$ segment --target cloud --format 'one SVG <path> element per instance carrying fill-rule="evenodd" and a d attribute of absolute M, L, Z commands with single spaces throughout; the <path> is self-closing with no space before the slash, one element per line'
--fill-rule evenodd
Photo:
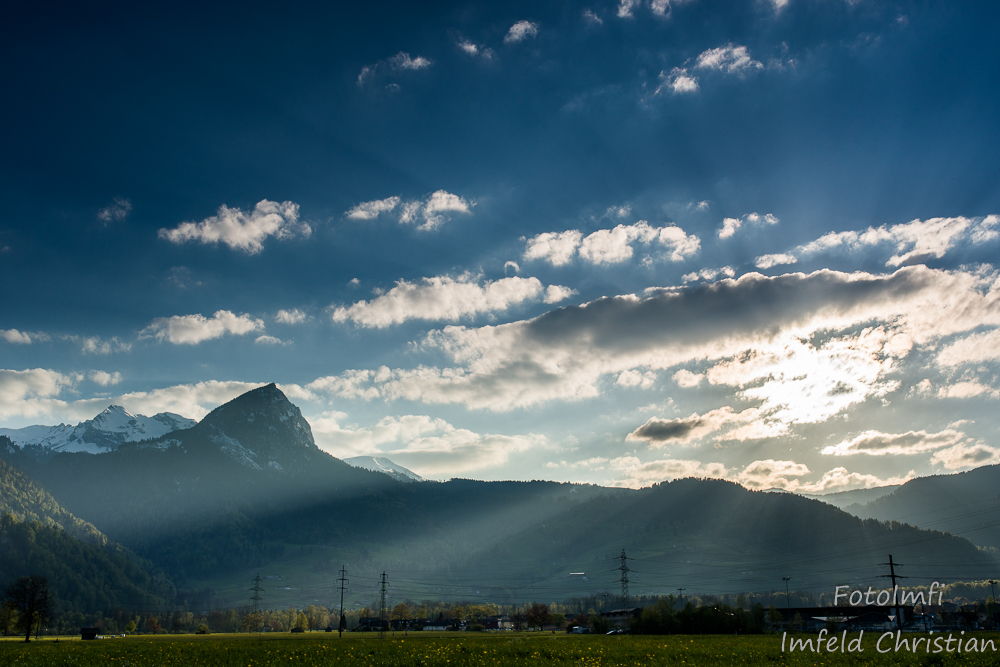
<path fill-rule="evenodd" d="M 280 203 L 266 200 L 257 203 L 252 211 L 248 212 L 222 205 L 217 214 L 198 223 L 184 222 L 174 229 L 159 229 L 159 237 L 176 244 L 192 241 L 214 245 L 221 241 L 234 250 L 240 250 L 250 254 L 257 254 L 263 250 L 263 241 L 272 236 L 282 240 L 299 235 L 305 237 L 311 236 L 311 228 L 307 223 L 299 222 L 299 205 L 289 201 Z"/>
<path fill-rule="evenodd" d="M 675 67 L 668 73 L 662 70 L 659 75 L 659 84 L 654 91 L 654 95 L 658 95 L 665 91 L 669 90 L 672 94 L 687 94 L 699 92 L 700 88 L 697 77 L 690 75 L 686 68 Z"/>
<path fill-rule="evenodd" d="M 718 232 L 719 239 L 731 238 L 741 227 L 745 221 L 755 225 L 759 225 L 763 224 L 774 225 L 778 223 L 779 219 L 772 214 L 765 214 L 763 215 L 753 212 L 738 218 L 724 218 L 723 225 Z"/>
<path fill-rule="evenodd" d="M 530 37 L 537 37 L 539 30 L 538 24 L 525 20 L 517 22 L 511 26 L 503 40 L 505 44 L 518 43 Z"/>
<path fill-rule="evenodd" d="M 588 23 L 595 25 L 603 25 L 603 20 L 595 13 L 590 9 L 584 9 L 581 15 L 583 20 Z"/>
<path fill-rule="evenodd" d="M 644 389 L 648 389 L 652 387 L 656 380 L 656 373 L 650 371 L 642 372 L 630 369 L 621 372 L 616 381 L 616 385 L 627 387 L 634 387 L 638 386 Z"/>
<path fill-rule="evenodd" d="M 689 444 L 705 436 L 722 428 L 725 424 L 740 420 L 741 416 L 727 406 L 701 415 L 694 413 L 687 418 L 669 419 L 652 418 L 635 430 L 625 438 L 629 441 L 644 441 L 653 447 L 660 447 L 670 444 Z"/>
<path fill-rule="evenodd" d="M 546 288 L 543 300 L 545 304 L 554 304 L 565 300 L 577 294 L 577 291 L 567 287 L 559 285 L 550 285 Z"/>
<path fill-rule="evenodd" d="M 641 5 L 641 0 L 619 0 L 619 6 L 617 12 L 617 16 L 620 18 L 632 18 L 634 9 Z"/>
<path fill-rule="evenodd" d="M 911 431 L 900 434 L 885 433 L 875 430 L 868 430 L 849 440 L 845 440 L 835 445 L 824 447 L 820 453 L 825 455 L 844 456 L 863 454 L 879 456 L 916 454 L 955 445 L 966 438 L 964 433 L 950 429 L 935 433 L 924 431 Z"/>
<path fill-rule="evenodd" d="M 247 314 L 237 315 L 227 310 L 219 310 L 210 318 L 197 314 L 155 319 L 151 324 L 139 333 L 141 338 L 155 337 L 159 341 L 167 340 L 171 343 L 193 345 L 204 341 L 222 337 L 226 334 L 241 335 L 263 330 L 265 324 L 259 319 L 253 319 Z"/>
<path fill-rule="evenodd" d="M 682 280 L 686 283 L 700 280 L 709 281 L 713 281 L 720 277 L 724 277 L 731 278 L 735 277 L 735 271 L 730 265 L 715 269 L 703 269 L 699 271 L 683 275 Z"/>
<path fill-rule="evenodd" d="M 490 48 L 476 44 L 466 39 L 461 39 L 456 43 L 460 50 L 472 57 L 480 57 L 490 62 L 495 56 L 494 51 Z"/>
<path fill-rule="evenodd" d="M 517 262 L 511 261 L 510 260 L 505 262 L 504 267 L 505 274 L 508 268 L 512 268 L 515 274 L 520 273 L 520 268 Z"/>
<path fill-rule="evenodd" d="M 956 470 L 967 469 L 1000 463 L 1000 449 L 980 443 L 971 445 L 961 444 L 936 452 L 931 458 L 931 463 L 942 466 L 948 470 Z"/>
<path fill-rule="evenodd" d="M 63 337 L 80 345 L 81 353 L 88 354 L 107 355 L 113 352 L 129 352 L 133 344 L 122 341 L 116 337 L 108 339 L 103 339 L 97 336 L 86 336 L 84 337 L 73 335 Z"/>
<path fill-rule="evenodd" d="M 287 343 L 283 341 L 279 338 L 269 335 L 263 335 L 256 338 L 255 341 L 256 344 L 269 345 L 286 345 Z"/>
<path fill-rule="evenodd" d="M 38 340 L 49 340 L 48 334 L 25 332 L 14 329 L 0 329 L 0 339 L 12 344 L 21 344 L 26 345 Z"/>
<path fill-rule="evenodd" d="M 775 488 L 789 490 L 795 490 L 800 484 L 797 480 L 793 481 L 787 478 L 792 477 L 799 477 L 809 474 L 810 470 L 806 465 L 787 460 L 766 459 L 754 461 L 745 467 L 735 478 L 748 489 L 764 489 Z"/>
<path fill-rule="evenodd" d="M 400 197 L 396 196 L 392 196 L 384 199 L 362 202 L 345 212 L 345 216 L 351 219 L 358 220 L 371 220 L 376 218 L 381 214 L 393 211 L 400 203 Z"/>
<path fill-rule="evenodd" d="M 369 301 L 362 300 L 347 307 L 336 308 L 332 316 L 334 322 L 352 321 L 356 324 L 367 327 L 383 328 L 413 319 L 455 321 L 480 314 L 504 311 L 512 306 L 539 298 L 559 300 L 570 297 L 574 292 L 564 286 L 551 286 L 546 290 L 537 278 L 508 277 L 479 284 L 480 277 L 466 272 L 457 278 L 439 276 L 422 279 L 418 284 L 401 280 L 388 292 Z"/>
<path fill-rule="evenodd" d="M 691 460 L 667 459 L 642 463 L 637 457 L 629 456 L 612 459 L 609 463 L 610 467 L 621 472 L 622 476 L 612 482 L 611 486 L 631 488 L 640 488 L 653 483 L 691 477 L 706 478 L 724 478 L 728 471 L 722 463 L 703 463 L 699 461 Z"/>
<path fill-rule="evenodd" d="M 274 318 L 277 322 L 291 325 L 304 323 L 308 318 L 307 314 L 298 309 L 285 310 L 281 309 L 276 313 Z"/>
<path fill-rule="evenodd" d="M 342 458 L 357 455 L 390 456 L 395 461 L 424 476 L 435 477 L 447 477 L 498 466 L 507 462 L 511 456 L 533 448 L 547 446 L 547 440 L 542 436 L 533 434 L 513 436 L 477 433 L 467 429 L 456 428 L 445 420 L 422 415 L 408 415 L 397 417 L 386 417 L 370 427 L 344 427 L 339 424 L 347 416 L 342 413 L 327 413 L 310 421 L 317 444 L 329 453 Z"/>
<path fill-rule="evenodd" d="M 16 370 L 0 369 L 0 418 L 25 417 L 35 417 L 48 414 L 65 406 L 65 401 L 57 398 L 64 389 L 71 388 L 76 384 L 77 378 L 47 369 L 36 368 L 20 371 Z"/>
<path fill-rule="evenodd" d="M 115 222 L 124 220 L 132 209 L 132 205 L 130 199 L 119 197 L 115 197 L 112 204 L 99 210 L 97 214 L 97 219 L 105 226 Z"/>
<path fill-rule="evenodd" d="M 719 71 L 729 74 L 735 74 L 743 76 L 749 71 L 763 69 L 763 64 L 751 58 L 746 46 L 735 46 L 731 43 L 725 46 L 704 51 L 697 58 L 694 68 Z"/>
<path fill-rule="evenodd" d="M 110 386 L 119 384 L 122 379 L 122 374 L 118 372 L 109 373 L 105 371 L 96 370 L 90 372 L 88 376 L 91 381 L 102 386 Z"/>
<path fill-rule="evenodd" d="M 976 396 L 985 395 L 994 398 L 1000 398 L 1000 390 L 984 384 L 979 379 L 967 379 L 943 386 L 939 389 L 936 395 L 939 398 L 971 398 Z"/>
<path fill-rule="evenodd" d="M 358 87 L 363 87 L 377 77 L 396 74 L 402 71 L 415 71 L 428 68 L 433 64 L 431 60 L 421 56 L 412 59 L 408 53 L 402 51 L 387 59 L 381 60 L 371 65 L 363 66 L 356 80 Z"/>
<path fill-rule="evenodd" d="M 1000 216 L 991 215 L 984 218 L 953 217 L 949 218 L 916 219 L 909 222 L 890 226 L 870 227 L 864 232 L 849 231 L 829 233 L 796 249 L 801 254 L 814 254 L 840 248 L 855 251 L 862 248 L 884 244 L 895 244 L 895 254 L 889 258 L 885 265 L 895 267 L 943 257 L 946 252 L 962 242 L 978 244 L 996 240 L 1000 234 L 996 229 L 1000 222 Z"/>
<path fill-rule="evenodd" d="M 739 387 L 738 397 L 756 401 L 774 429 L 797 423 L 815 423 L 868 398 L 884 396 L 899 385 L 885 376 L 912 345 L 927 345 L 943 337 L 987 325 L 1000 325 L 1000 283 L 985 282 L 982 276 L 961 271 L 943 271 L 920 265 L 902 268 L 889 275 L 821 271 L 769 277 L 756 273 L 712 283 L 658 290 L 649 296 L 622 295 L 558 309 L 529 320 L 479 327 L 449 326 L 426 335 L 421 350 L 443 353 L 453 365 L 443 368 L 428 366 L 380 371 L 377 379 L 369 372 L 361 386 L 373 397 L 461 404 L 474 409 L 506 410 L 554 401 L 573 401 L 600 396 L 601 378 L 631 369 L 664 370 L 699 359 L 715 362 L 707 376 L 712 383 Z"/>
<path fill-rule="evenodd" d="M 774 266 L 795 264 L 798 260 L 794 255 L 788 254 L 768 254 L 756 258 L 755 267 L 766 270 L 774 267 Z"/>
<path fill-rule="evenodd" d="M 705 378 L 704 374 L 696 374 L 684 369 L 679 369 L 672 377 L 677 384 L 683 388 L 692 388 L 698 386 Z"/>
<path fill-rule="evenodd" d="M 700 249 L 700 240 L 696 236 L 688 235 L 678 226 L 651 227 L 646 221 L 639 221 L 632 225 L 621 224 L 611 229 L 598 230 L 584 237 L 580 231 L 550 232 L 540 234 L 526 241 L 525 260 L 541 259 L 555 266 L 566 265 L 577 254 L 582 259 L 595 265 L 621 263 L 631 258 L 634 252 L 633 243 L 649 244 L 656 243 L 668 249 L 670 261 L 681 261 L 697 253 Z"/>
<path fill-rule="evenodd" d="M 937 354 L 936 361 L 938 365 L 948 367 L 969 364 L 1000 361 L 1000 329 L 995 328 L 989 331 L 970 335 L 959 339 L 946 346 Z"/>
<path fill-rule="evenodd" d="M 857 488 L 872 488 L 890 485 L 897 485 L 905 483 L 916 476 L 914 469 L 905 475 L 883 479 L 874 475 L 850 472 L 845 467 L 837 467 L 827 472 L 815 483 L 798 485 L 796 491 L 810 493 L 826 493 Z M 793 480 L 793 484 L 799 480 Z"/>

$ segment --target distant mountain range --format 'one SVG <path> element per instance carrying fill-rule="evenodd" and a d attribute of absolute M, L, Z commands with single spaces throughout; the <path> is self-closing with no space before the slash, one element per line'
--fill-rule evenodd
<path fill-rule="evenodd" d="M 360 456 L 344 459 L 344 462 L 352 466 L 386 474 L 402 482 L 421 482 L 426 480 L 422 477 L 384 457 Z"/>
<path fill-rule="evenodd" d="M 156 438 L 176 430 L 189 428 L 195 425 L 195 421 L 170 412 L 159 413 L 151 417 L 130 413 L 121 406 L 111 405 L 94 418 L 73 426 L 62 424 L 55 426 L 34 425 L 17 429 L 0 428 L 0 434 L 9 437 L 12 442 L 20 447 L 33 446 L 38 448 L 39 453 L 49 455 L 61 452 L 83 452 L 95 454 L 115 450 L 124 443 Z"/>
<path fill-rule="evenodd" d="M 864 504 L 892 493 L 901 486 L 899 485 L 888 485 L 880 487 L 850 490 L 819 495 L 820 494 L 798 494 L 805 497 L 821 501 L 833 505 L 838 508 L 843 509 L 852 504 Z"/>

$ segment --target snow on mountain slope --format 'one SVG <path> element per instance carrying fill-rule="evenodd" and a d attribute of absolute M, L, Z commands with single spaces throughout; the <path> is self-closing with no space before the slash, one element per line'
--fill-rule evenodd
<path fill-rule="evenodd" d="M 424 478 L 384 457 L 359 456 L 346 459 L 343 461 L 355 467 L 383 473 L 395 478 L 400 481 L 408 482 L 411 481 L 426 481 Z"/>
<path fill-rule="evenodd" d="M 125 442 L 133 442 L 158 437 L 176 430 L 189 428 L 195 425 L 195 421 L 173 413 L 160 413 L 150 417 L 130 413 L 121 406 L 111 405 L 93 419 L 82 422 L 74 426 L 63 424 L 52 426 L 35 425 L 17 429 L 0 428 L 0 435 L 7 435 L 18 446 L 37 445 L 54 452 L 77 452 L 100 453 L 116 449 Z"/>

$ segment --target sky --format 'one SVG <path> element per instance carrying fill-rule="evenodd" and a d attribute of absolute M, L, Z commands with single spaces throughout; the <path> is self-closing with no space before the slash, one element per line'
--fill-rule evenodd
<path fill-rule="evenodd" d="M 18 5 L 0 26 L 5 105 L 0 106 L 0 189 L 6 208 L 0 230 L 0 427 L 80 422 L 114 403 L 145 416 L 167 411 L 194 418 L 262 383 L 276 382 L 310 421 L 318 445 L 335 456 L 383 455 L 428 478 L 547 479 L 636 487 L 687 476 L 727 478 L 751 488 L 821 493 L 877 486 L 1000 462 L 1000 272 L 1000 62 L 994 44 L 1000 6 L 991 2 L 878 2 L 874 0 L 622 0 L 614 2 L 273 3 Z"/>

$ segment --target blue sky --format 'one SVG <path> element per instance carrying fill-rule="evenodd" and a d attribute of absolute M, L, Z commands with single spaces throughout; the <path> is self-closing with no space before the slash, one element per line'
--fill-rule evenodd
<path fill-rule="evenodd" d="M 7 210 L 0 227 L 0 424 L 7 427 L 86 420 L 114 401 L 139 414 L 173 411 L 194 418 L 259 383 L 276 381 L 311 421 L 318 443 L 336 456 L 385 455 L 427 477 L 570 480 L 635 486 L 688 475 L 728 477 L 752 487 L 829 492 L 1000 462 L 995 413 L 1000 394 L 1000 286 L 994 265 L 1000 243 L 1000 62 L 993 46 L 996 4 L 812 1 L 627 1 L 599 3 L 305 5 L 19 7 L 3 28 L 2 189 Z"/>

